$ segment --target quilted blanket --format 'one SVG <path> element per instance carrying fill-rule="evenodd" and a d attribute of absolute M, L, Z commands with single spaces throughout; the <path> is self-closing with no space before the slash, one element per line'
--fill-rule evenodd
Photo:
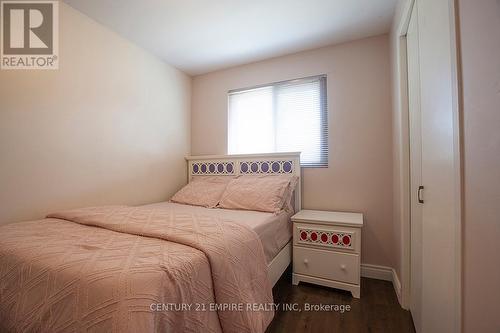
<path fill-rule="evenodd" d="M 257 235 L 245 225 L 212 217 L 177 211 L 171 207 L 159 208 L 116 206 L 104 206 L 67 211 L 49 215 L 47 219 L 7 225 L 0 228 L 0 331 L 17 332 L 218 332 L 264 332 L 274 315 L 266 305 L 273 301 L 263 249 Z"/>

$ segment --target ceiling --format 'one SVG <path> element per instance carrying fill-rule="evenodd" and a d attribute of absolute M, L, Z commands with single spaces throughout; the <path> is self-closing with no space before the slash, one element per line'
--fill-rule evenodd
<path fill-rule="evenodd" d="M 166 62 L 191 75 L 197 75 L 224 68 L 333 44 L 382 34 L 389 31 L 397 0 L 64 0 L 64 2 L 160 57 Z"/>

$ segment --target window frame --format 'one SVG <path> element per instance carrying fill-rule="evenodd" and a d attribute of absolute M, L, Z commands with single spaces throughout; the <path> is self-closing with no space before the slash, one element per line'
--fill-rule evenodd
<path fill-rule="evenodd" d="M 276 148 L 276 117 L 277 109 L 275 104 L 276 98 L 276 87 L 318 81 L 320 85 L 320 161 L 315 163 L 303 163 L 301 160 L 301 167 L 306 168 L 328 168 L 329 163 L 328 120 L 327 74 L 320 74 L 322 75 L 317 75 L 263 84 L 247 87 L 229 90 L 227 93 L 227 123 L 226 127 L 227 131 L 226 140 L 226 151 L 229 155 L 229 147 L 230 105 L 229 101 L 232 94 L 241 93 L 262 88 L 272 87 L 273 101 L 272 113 L 274 132 L 274 153 L 279 153 Z"/>

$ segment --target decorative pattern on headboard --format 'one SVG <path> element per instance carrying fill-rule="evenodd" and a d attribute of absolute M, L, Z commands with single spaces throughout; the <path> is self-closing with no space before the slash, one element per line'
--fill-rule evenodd
<path fill-rule="evenodd" d="M 235 175 L 235 170 L 233 162 L 205 162 L 201 161 L 203 162 L 198 162 L 192 163 L 190 170 L 190 175 Z"/>
<path fill-rule="evenodd" d="M 186 157 L 188 164 L 188 180 L 190 181 L 193 176 L 211 176 L 215 175 L 220 176 L 255 175 L 281 175 L 286 174 L 299 176 L 299 181 L 295 193 L 295 210 L 298 211 L 301 207 L 301 184 L 300 153 L 272 153 L 270 154 L 227 155 L 197 156 L 192 156 Z"/>
<path fill-rule="evenodd" d="M 278 160 L 258 161 L 254 161 L 250 160 L 248 161 L 243 161 L 239 162 L 239 170 L 240 174 L 292 174 L 293 172 L 294 160 Z"/>

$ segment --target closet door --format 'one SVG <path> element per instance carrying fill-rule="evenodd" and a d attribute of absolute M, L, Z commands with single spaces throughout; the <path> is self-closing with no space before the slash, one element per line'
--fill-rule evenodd
<path fill-rule="evenodd" d="M 452 0 L 415 0 L 407 34 L 408 91 L 409 103 L 410 161 L 410 219 L 411 242 L 410 247 L 410 308 L 417 333 L 451 333 L 460 332 L 460 197 L 460 161 L 458 111 L 458 90 L 456 82 L 456 67 L 454 17 L 454 6 Z"/>
<path fill-rule="evenodd" d="M 422 332 L 421 324 L 422 320 L 422 201 L 418 194 L 422 195 L 422 142 L 421 119 L 420 88 L 420 75 L 417 9 L 418 7 L 414 6 L 411 17 L 407 34 L 408 80 L 409 119 L 410 145 L 410 177 L 411 199 L 411 223 L 410 227 L 411 239 L 411 265 L 410 269 L 411 273 L 410 307 L 415 327 L 417 332 Z"/>

